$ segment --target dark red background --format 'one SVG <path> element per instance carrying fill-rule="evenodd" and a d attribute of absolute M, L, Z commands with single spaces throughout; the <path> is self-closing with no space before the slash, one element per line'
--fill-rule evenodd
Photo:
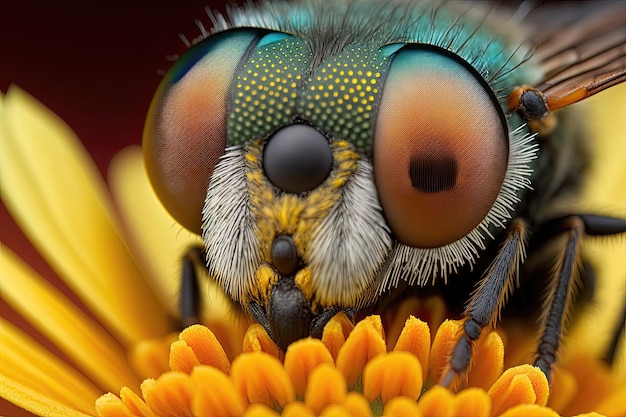
<path fill-rule="evenodd" d="M 5 0 L 0 2 L 0 91 L 5 92 L 10 84 L 17 84 L 44 104 L 69 124 L 82 140 L 104 174 L 111 157 L 120 149 L 127 145 L 140 143 L 145 115 L 153 94 L 161 78 L 158 71 L 167 69 L 170 64 L 165 56 L 184 52 L 185 48 L 177 33 L 185 33 L 189 39 L 201 33 L 193 20 L 199 19 L 210 27 L 204 6 L 223 10 L 225 1 L 205 0 L 165 1 L 91 1 L 79 2 L 35 0 Z M 0 241 L 21 256 L 40 273 L 61 285 L 21 234 L 2 205 L 0 209 Z M 0 302 L 0 315 L 32 333 L 33 329 L 17 317 L 5 303 Z M 28 415 L 5 401 L 0 400 L 0 415 L 9 416 Z"/>

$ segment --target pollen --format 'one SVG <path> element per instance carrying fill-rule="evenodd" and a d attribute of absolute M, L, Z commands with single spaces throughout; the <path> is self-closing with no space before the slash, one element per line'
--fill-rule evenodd
<path fill-rule="evenodd" d="M 278 279 L 277 273 L 273 268 L 266 264 L 262 264 L 256 271 L 255 278 L 256 288 L 258 292 L 258 301 L 266 302 L 264 301 L 270 298 L 269 297 L 271 289 Z"/>
<path fill-rule="evenodd" d="M 342 311 L 329 320 L 320 339 L 305 338 L 290 345 L 283 355 L 260 324 L 251 324 L 243 337 L 243 351 L 229 362 L 216 335 L 207 327 L 196 325 L 185 329 L 169 349 L 171 369 L 154 379 L 146 379 L 141 385 L 141 394 L 136 394 L 127 387 L 122 387 L 119 396 L 109 393 L 101 396 L 94 405 L 98 415 L 263 415 L 278 416 L 274 410 L 279 410 L 282 416 L 345 415 L 429 416 L 442 415 L 513 415 L 546 416 L 559 415 L 556 411 L 547 407 L 549 390 L 547 379 L 538 368 L 528 365 L 514 366 L 499 374 L 496 380 L 485 388 L 470 386 L 457 392 L 435 384 L 424 367 L 428 356 L 440 356 L 434 362 L 443 363 L 449 352 L 436 350 L 436 342 L 448 347 L 456 338 L 462 321 L 446 321 L 436 330 L 437 322 L 426 323 L 412 315 L 402 325 L 399 321 L 404 314 L 396 315 L 385 330 L 380 316 L 368 316 L 354 325 Z M 404 300 L 397 311 L 418 313 L 417 309 L 426 308 L 419 314 L 434 317 L 433 303 Z M 393 333 L 397 325 L 400 335 L 396 342 L 385 340 L 385 334 Z M 429 327 L 437 331 L 431 347 Z M 487 332 L 488 339 L 496 332 Z"/>
<path fill-rule="evenodd" d="M 314 290 L 312 286 L 312 279 L 310 269 L 306 267 L 298 271 L 295 277 L 295 281 L 306 297 L 312 299 Z M 296 243 L 302 243 L 297 240 L 296 239 Z"/>

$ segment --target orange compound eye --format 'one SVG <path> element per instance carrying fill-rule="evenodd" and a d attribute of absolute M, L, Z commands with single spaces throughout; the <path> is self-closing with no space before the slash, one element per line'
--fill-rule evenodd
<path fill-rule="evenodd" d="M 468 64 L 449 52 L 428 46 L 412 45 L 403 47 L 394 57 L 386 79 L 376 122 L 373 156 L 375 182 L 388 224 L 399 241 L 409 246 L 427 248 L 445 246 L 465 236 L 481 223 L 496 201 L 505 177 L 508 163 L 508 132 L 503 113 L 494 94 L 480 75 Z"/>
<path fill-rule="evenodd" d="M 232 81 L 241 61 L 255 44 L 262 32 L 250 29 L 237 29 L 216 34 L 195 45 L 183 55 L 166 75 L 159 87 L 151 104 L 144 130 L 143 145 L 146 168 L 153 187 L 160 200 L 173 217 L 186 228 L 197 234 L 201 233 L 201 213 L 210 179 L 216 164 L 225 151 L 226 141 L 227 104 Z"/>

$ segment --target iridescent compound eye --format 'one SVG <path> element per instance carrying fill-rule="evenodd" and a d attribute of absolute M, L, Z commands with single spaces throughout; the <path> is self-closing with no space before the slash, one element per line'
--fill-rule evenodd
<path fill-rule="evenodd" d="M 209 182 L 215 165 L 224 152 L 226 143 L 227 104 L 232 81 L 239 65 L 265 32 L 251 29 L 237 29 L 216 34 L 199 43 L 184 54 L 166 75 L 155 95 L 148 114 L 143 139 L 144 158 L 151 182 L 160 200 L 176 220 L 191 231 L 200 234 L 201 213 Z"/>
<path fill-rule="evenodd" d="M 484 219 L 496 200 L 505 177 L 508 161 L 508 132 L 503 113 L 494 94 L 479 74 L 468 64 L 449 52 L 428 46 L 415 45 L 404 47 L 394 56 L 385 82 L 376 123 L 373 159 L 376 187 L 389 225 L 399 241 L 409 246 L 426 248 L 443 246 L 464 237 Z"/>

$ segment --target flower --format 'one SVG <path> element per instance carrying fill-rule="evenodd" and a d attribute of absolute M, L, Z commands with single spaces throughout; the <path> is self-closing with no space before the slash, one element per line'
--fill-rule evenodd
<path fill-rule="evenodd" d="M 462 321 L 446 320 L 439 327 L 432 343 L 428 324 L 411 315 L 406 321 L 393 348 L 388 351 L 380 316 L 370 316 L 353 325 L 341 312 L 328 323 L 321 340 L 309 338 L 298 341 L 289 346 L 283 358 L 278 349 L 259 325 L 250 326 L 244 351 L 230 364 L 224 353 L 206 355 L 207 349 L 217 353 L 221 348 L 210 330 L 198 324 L 184 330 L 170 350 L 170 370 L 156 379 L 146 379 L 141 386 L 141 396 L 124 387 L 118 396 L 108 393 L 99 398 L 95 407 L 101 416 L 135 415 L 146 416 L 229 416 L 233 415 L 294 416 L 332 415 L 336 416 L 373 415 L 400 416 L 465 416 L 469 415 L 538 416 L 554 416 L 558 413 L 548 406 L 549 388 L 547 379 L 539 369 L 529 365 L 514 366 L 503 372 L 504 348 L 502 338 L 495 332 L 490 332 L 479 340 L 476 353 L 476 361 L 468 379 L 468 387 L 456 393 L 432 383 L 438 379 L 449 348 L 461 328 Z M 557 384 L 571 378 L 550 401 L 564 411 L 578 392 L 575 384 L 584 382 L 572 372 L 559 370 Z M 625 390 L 616 383 L 602 386 L 603 404 L 596 404 L 609 416 L 626 410 L 620 403 Z M 589 384 L 608 381 L 594 362 L 586 361 Z M 596 401 L 588 397 L 582 401 Z"/>
<path fill-rule="evenodd" d="M 158 375 L 165 369 L 157 367 L 164 357 L 167 370 L 167 353 L 171 339 L 176 337 L 176 278 L 180 265 L 179 258 L 189 246 L 201 244 L 200 239 L 182 231 L 164 210 L 152 192 L 143 170 L 140 147 L 125 148 L 112 162 L 108 190 L 91 159 L 69 128 L 51 112 L 19 88 L 12 86 L 0 102 L 0 141 L 2 202 L 31 241 L 75 296 L 68 296 L 37 274 L 3 243 L 1 259 L 3 301 L 32 325 L 64 358 L 60 360 L 5 319 L 2 324 L 1 396 L 37 414 L 57 415 L 67 407 L 89 414 L 94 414 L 93 404 L 102 392 L 119 389 L 122 385 L 137 387 L 143 378 Z M 226 308 L 227 302 L 219 292 L 212 291 L 210 310 L 203 322 L 211 327 L 230 356 L 238 354 L 246 323 L 233 320 Z"/>
<path fill-rule="evenodd" d="M 124 150 L 112 164 L 109 191 L 69 128 L 24 92 L 13 87 L 0 102 L 0 140 L 2 200 L 22 229 L 75 294 L 84 308 L 42 278 L 5 246 L 1 254 L 3 299 L 54 345 L 58 355 L 4 319 L 0 328 L 2 356 L 0 363 L 0 396 L 40 416 L 122 415 L 328 415 L 476 415 L 535 416 L 572 415 L 593 411 L 608 415 L 626 414 L 622 399 L 626 393 L 622 368 L 613 373 L 597 360 L 598 354 L 580 354 L 595 349 L 593 337 L 599 330 L 588 323 L 573 332 L 573 340 L 555 370 L 552 391 L 541 371 L 524 363 L 522 354 L 533 341 L 527 334 L 510 329 L 484 333 L 478 341 L 476 356 L 464 389 L 454 392 L 435 385 L 461 322 L 448 319 L 441 299 L 405 300 L 390 317 L 368 316 L 354 326 L 342 313 L 334 317 L 326 327 L 321 340 L 305 339 L 292 344 L 284 356 L 259 325 L 234 322 L 221 305 L 218 291 L 211 293 L 211 308 L 200 324 L 177 333 L 175 303 L 176 258 L 189 246 L 200 242 L 177 228 L 153 197 L 142 170 L 139 148 Z"/>

